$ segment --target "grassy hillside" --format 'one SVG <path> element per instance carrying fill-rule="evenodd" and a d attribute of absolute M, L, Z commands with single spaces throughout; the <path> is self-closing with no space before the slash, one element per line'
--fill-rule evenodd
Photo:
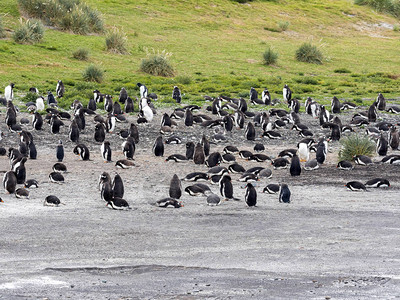
<path fill-rule="evenodd" d="M 20 14 L 16 0 L 1 0 L 0 7 L 3 25 L 7 30 L 8 38 L 0 40 L 0 87 L 4 87 L 11 81 L 16 83 L 17 91 L 24 92 L 31 86 L 37 86 L 41 92 L 55 89 L 57 79 L 63 79 L 67 92 L 65 105 L 75 99 L 87 99 L 94 88 L 116 95 L 124 85 L 130 94 L 137 94 L 136 82 L 145 82 L 151 92 L 164 96 L 167 102 L 174 85 L 179 85 L 187 100 L 195 100 L 205 94 L 216 95 L 220 93 L 245 96 L 252 85 L 260 91 L 267 86 L 275 97 L 280 97 L 283 84 L 288 83 L 298 98 L 310 96 L 325 100 L 334 95 L 359 101 L 363 98 L 374 98 L 380 91 L 388 98 L 398 96 L 398 90 L 400 73 L 398 65 L 398 49 L 400 34 L 390 26 L 398 24 L 398 20 L 387 15 L 379 14 L 367 7 L 354 5 L 350 0 L 259 1 L 241 4 L 228 0 L 207 1 L 203 0 L 183 1 L 161 0 L 87 0 L 88 4 L 102 13 L 108 30 L 115 26 L 127 34 L 129 55 L 112 54 L 105 51 L 104 35 L 94 35 L 82 36 L 47 28 L 43 42 L 33 45 L 20 45 L 12 41 L 11 34 L 18 24 Z M 146 57 L 145 49 L 172 53 L 170 60 L 176 72 L 176 76 L 171 78 L 151 77 L 139 71 L 141 59 Z M 304 41 L 310 41 L 321 49 L 326 58 L 321 66 L 295 61 L 295 51 Z M 90 64 L 99 65 L 105 72 L 105 81 L 100 84 L 82 82 L 81 72 Z M 262 65 L 262 53 L 271 45 L 280 55 L 276 66 Z M 90 49 L 90 60 L 86 62 L 73 59 L 72 52 L 83 47 Z M 290 21 L 289 29 L 282 32 L 275 32 L 280 21 Z"/>

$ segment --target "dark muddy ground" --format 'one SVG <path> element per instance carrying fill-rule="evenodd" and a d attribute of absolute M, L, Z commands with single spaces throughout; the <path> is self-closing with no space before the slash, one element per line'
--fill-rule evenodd
<path fill-rule="evenodd" d="M 73 144 L 66 139 L 67 128 L 58 136 L 51 135 L 47 126 L 44 131 L 33 133 L 38 150 L 38 159 L 26 162 L 28 177 L 40 181 L 40 188 L 31 190 L 30 200 L 20 200 L 2 190 L 1 196 L 5 203 L 0 203 L 2 231 L 0 266 L 1 270 L 0 299 L 134 299 L 138 298 L 153 299 L 268 299 L 364 299 L 368 298 L 391 299 L 400 297 L 399 229 L 400 197 L 399 166 L 376 164 L 366 167 L 358 166 L 352 171 L 336 170 L 338 143 L 331 145 L 327 162 L 315 171 L 303 171 L 301 177 L 291 178 L 288 170 L 274 170 L 272 179 L 264 179 L 257 183 L 258 207 L 250 209 L 243 202 L 245 191 L 237 180 L 238 175 L 233 175 L 235 196 L 243 200 L 223 202 L 219 207 L 208 207 L 204 197 L 182 196 L 184 207 L 180 209 L 163 209 L 148 204 L 168 195 L 169 182 L 175 172 L 180 178 L 191 171 L 207 171 L 206 166 L 196 166 L 191 162 L 176 164 L 152 155 L 149 149 L 157 136 L 162 113 L 161 110 L 151 124 L 140 126 L 140 140 L 135 157 L 136 167 L 126 170 L 116 169 L 114 164 L 103 164 L 100 154 L 100 145 L 93 142 L 93 122 L 87 118 L 88 127 L 80 140 L 89 146 L 92 160 L 87 162 L 79 161 L 72 153 Z M 120 173 L 125 185 L 125 198 L 132 207 L 132 211 L 114 211 L 106 208 L 97 188 L 98 177 L 103 171 Z M 55 160 L 55 146 L 61 137 L 65 141 L 66 157 L 64 161 L 69 171 L 65 176 L 66 182 L 62 185 L 50 183 L 48 177 Z M 392 187 L 388 189 L 370 189 L 366 192 L 349 192 L 343 185 L 350 180 L 364 181 L 375 177 L 385 177 L 391 181 Z M 280 150 L 295 147 L 300 138 L 296 132 L 283 129 L 285 139 L 277 141 L 262 140 L 266 147 L 266 154 L 276 156 Z M 277 195 L 261 194 L 263 187 L 270 182 L 287 182 L 292 192 L 292 204 L 279 204 Z M 210 137 L 214 132 L 196 126 L 190 130 L 179 120 L 176 132 L 185 141 L 198 141 L 204 132 Z M 243 131 L 235 131 L 227 140 L 241 149 L 251 150 L 255 143 L 243 141 Z M 107 136 L 112 145 L 114 162 L 123 157 L 120 147 L 122 140 L 114 134 Z M 65 205 L 55 208 L 41 205 L 48 194 L 56 194 Z M 327 133 L 319 130 L 318 121 L 302 114 L 301 119 L 319 136 Z M 17 146 L 17 134 L 7 133 L 2 142 L 3 147 Z M 166 145 L 166 155 L 185 152 L 183 145 Z M 258 165 L 270 167 L 269 163 L 255 163 L 237 159 L 246 168 Z M 9 170 L 9 162 L 7 157 L 0 157 L 0 170 Z M 383 118 L 399 122 L 399 117 L 382 114 Z M 212 145 L 212 151 L 221 151 L 225 145 Z M 4 113 L 1 118 L 1 129 L 5 132 Z M 118 129 L 127 128 L 129 124 L 118 124 Z M 218 186 L 212 185 L 211 190 L 218 194 Z M 345 114 L 341 120 L 349 120 L 351 114 Z M 136 116 L 128 116 L 130 122 L 136 120 Z"/>

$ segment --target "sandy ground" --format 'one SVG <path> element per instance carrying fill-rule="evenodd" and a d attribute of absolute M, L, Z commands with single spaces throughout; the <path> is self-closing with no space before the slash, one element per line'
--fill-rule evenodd
<path fill-rule="evenodd" d="M 399 233 L 400 191 L 399 166 L 376 164 L 366 167 L 357 166 L 352 172 L 336 170 L 338 144 L 333 144 L 326 163 L 319 170 L 308 172 L 304 171 L 300 177 L 291 178 L 288 170 L 273 170 L 273 178 L 257 182 L 258 208 L 248 208 L 243 200 L 245 191 L 237 180 L 238 175 L 233 175 L 235 195 L 243 201 L 228 201 L 217 207 L 208 207 L 204 197 L 182 196 L 184 207 L 180 209 L 163 209 L 148 204 L 168 195 L 169 182 L 175 172 L 180 178 L 193 171 L 207 171 L 206 166 L 196 166 L 191 162 L 181 164 L 164 161 L 166 155 L 185 152 L 185 145 L 167 145 L 164 158 L 154 157 L 149 149 L 158 135 L 159 123 L 162 114 L 160 111 L 151 125 L 139 126 L 140 138 L 135 157 L 136 167 L 126 170 L 117 169 L 113 163 L 103 163 L 100 154 L 100 145 L 93 142 L 93 118 L 87 118 L 88 127 L 81 137 L 81 141 L 90 147 L 92 161 L 79 161 L 72 153 L 74 145 L 66 138 L 67 128 L 58 136 L 52 136 L 46 124 L 44 131 L 33 134 L 38 151 L 38 159 L 26 162 L 27 177 L 39 180 L 40 188 L 31 190 L 30 200 L 19 200 L 1 190 L 0 195 L 5 202 L 0 204 L 1 234 L 0 247 L 0 299 L 229 299 L 392 299 L 400 297 L 400 237 Z M 97 186 L 98 176 L 104 171 L 121 174 L 125 187 L 125 198 L 132 207 L 132 211 L 116 211 L 106 208 Z M 64 161 L 68 168 L 63 185 L 49 183 L 48 176 L 55 161 L 55 147 L 60 137 L 65 141 L 66 157 Z M 343 185 L 350 180 L 364 181 L 375 177 L 387 177 L 393 186 L 388 189 L 371 189 L 367 192 L 349 192 Z M 282 130 L 286 138 L 279 141 L 263 140 L 268 155 L 276 156 L 281 149 L 294 147 L 300 139 L 294 131 Z M 277 195 L 261 194 L 263 187 L 270 182 L 276 183 L 287 182 L 292 192 L 292 204 L 279 204 Z M 195 130 L 186 128 L 180 120 L 177 132 L 185 141 L 198 141 L 204 131 L 209 137 L 213 132 L 196 126 Z M 252 150 L 254 143 L 243 141 L 243 131 L 235 131 L 227 140 L 241 149 Z M 114 134 L 106 136 L 113 148 L 113 161 L 124 158 L 120 148 L 122 140 Z M 46 207 L 41 204 L 48 194 L 57 195 L 65 205 L 58 207 Z M 2 142 L 3 147 L 17 146 L 18 134 L 8 133 Z M 302 120 L 321 134 L 317 120 L 302 114 Z M 247 168 L 258 165 L 270 167 L 268 163 L 247 162 L 238 158 L 238 162 Z M 0 170 L 10 170 L 8 157 L 0 157 Z M 225 145 L 212 145 L 212 151 L 221 151 Z M 2 131 L 5 131 L 4 114 L 0 117 Z M 128 124 L 118 124 L 118 129 L 128 128 Z M 210 188 L 218 194 L 218 185 Z M 130 115 L 129 121 L 137 119 Z M 183 183 L 184 188 L 191 183 Z"/>

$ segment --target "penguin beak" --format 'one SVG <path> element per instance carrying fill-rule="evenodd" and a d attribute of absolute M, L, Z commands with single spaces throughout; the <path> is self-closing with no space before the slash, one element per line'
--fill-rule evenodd
<path fill-rule="evenodd" d="M 5 202 L 0 198 L 0 202 L 3 203 Z"/>

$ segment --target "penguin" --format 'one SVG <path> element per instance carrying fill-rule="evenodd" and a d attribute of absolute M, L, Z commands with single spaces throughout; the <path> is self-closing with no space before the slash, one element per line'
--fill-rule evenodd
<path fill-rule="evenodd" d="M 131 160 L 132 160 L 136 150 L 136 147 L 134 141 L 132 137 L 128 137 L 127 140 L 122 143 L 122 150 L 124 155 L 126 159 Z"/>
<path fill-rule="evenodd" d="M 375 103 L 371 105 L 368 110 L 368 121 L 371 122 L 376 122 L 377 118 L 377 112 L 376 108 Z"/>
<path fill-rule="evenodd" d="M 212 152 L 205 161 L 206 166 L 210 167 L 211 168 L 220 164 L 222 160 L 222 157 L 220 153 L 218 152 Z"/>
<path fill-rule="evenodd" d="M 265 150 L 265 146 L 263 144 L 259 143 L 258 143 L 254 146 L 253 150 L 257 152 L 261 152 Z"/>
<path fill-rule="evenodd" d="M 272 159 L 268 156 L 264 154 L 258 153 L 256 154 L 254 154 L 249 157 L 250 162 L 251 161 L 264 162 L 268 160 L 270 160 Z"/>
<path fill-rule="evenodd" d="M 176 199 L 180 199 L 180 198 L 182 194 L 182 187 L 181 182 L 177 175 L 175 174 L 174 174 L 170 182 L 169 195 L 171 198 Z"/>
<path fill-rule="evenodd" d="M 243 166 L 242 166 L 237 163 L 235 163 L 228 166 L 228 171 L 231 173 L 244 173 L 246 171 Z"/>
<path fill-rule="evenodd" d="M 105 95 L 101 93 L 100 92 L 100 91 L 96 89 L 96 90 L 93 91 L 93 95 L 94 95 L 93 99 L 94 99 L 96 103 L 99 103 L 104 101 L 104 97 Z"/>
<path fill-rule="evenodd" d="M 193 126 L 193 116 L 192 112 L 188 107 L 185 112 L 185 120 L 184 122 L 186 126 Z"/>
<path fill-rule="evenodd" d="M 22 155 L 26 157 L 28 156 L 28 150 L 29 152 L 27 144 L 23 142 L 20 142 L 19 145 L 18 151 L 19 150 L 21 154 Z"/>
<path fill-rule="evenodd" d="M 316 159 L 314 159 L 307 161 L 305 164 L 304 169 L 307 171 L 315 170 L 319 168 L 319 165 Z"/>
<path fill-rule="evenodd" d="M 37 159 L 37 150 L 35 145 L 33 141 L 32 140 L 29 144 L 29 158 L 32 159 Z"/>
<path fill-rule="evenodd" d="M 35 130 L 41 130 L 42 128 L 43 123 L 43 119 L 41 115 L 37 112 L 34 112 L 32 119 L 32 125 Z"/>
<path fill-rule="evenodd" d="M 185 181 L 189 181 L 189 182 L 202 180 L 207 181 L 209 178 L 207 174 L 203 172 L 194 172 L 186 175 L 182 180 Z"/>
<path fill-rule="evenodd" d="M 51 132 L 51 133 L 56 134 L 60 133 L 60 128 L 65 125 L 64 124 L 57 116 L 52 116 L 50 120 Z"/>
<path fill-rule="evenodd" d="M 122 110 L 120 105 L 116 100 L 113 105 L 112 113 L 116 116 L 120 115 L 122 114 Z"/>
<path fill-rule="evenodd" d="M 24 188 L 38 188 L 39 186 L 38 182 L 36 182 L 38 181 L 34 179 L 31 179 L 27 180 L 24 184 Z"/>
<path fill-rule="evenodd" d="M 13 89 L 15 86 L 15 84 L 14 83 L 10 83 L 9 85 L 5 87 L 5 92 L 4 94 L 6 101 L 12 101 L 14 96 Z"/>
<path fill-rule="evenodd" d="M 197 143 L 196 147 L 195 147 L 193 159 L 195 164 L 199 164 L 201 165 L 205 163 L 205 156 L 204 147 L 200 144 L 202 143 Z"/>
<path fill-rule="evenodd" d="M 111 113 L 113 108 L 113 105 L 112 96 L 108 95 L 105 95 L 104 108 L 105 111 L 109 113 Z"/>
<path fill-rule="evenodd" d="M 212 193 L 207 196 L 207 200 L 206 200 L 208 205 L 211 206 L 216 206 L 220 205 L 221 201 L 221 198 L 217 195 Z"/>
<path fill-rule="evenodd" d="M 63 97 L 65 92 L 65 88 L 63 82 L 60 80 L 59 79 L 56 87 L 56 94 L 58 98 L 62 98 Z"/>
<path fill-rule="evenodd" d="M 185 190 L 186 193 L 192 196 L 196 196 L 205 195 L 206 193 L 210 193 L 211 191 L 209 187 L 207 185 L 199 183 L 196 183 L 196 184 L 186 187 Z"/>
<path fill-rule="evenodd" d="M 208 171 L 207 174 L 210 176 L 217 176 L 215 175 L 223 176 L 221 175 L 226 174 L 228 173 L 228 169 L 224 167 L 220 166 L 213 166 L 215 167 L 211 167 Z"/>
<path fill-rule="evenodd" d="M 148 105 L 144 107 L 143 108 L 140 113 L 141 117 L 145 118 L 146 121 L 150 123 L 153 119 L 154 118 L 154 114 L 151 108 Z"/>
<path fill-rule="evenodd" d="M 230 176 L 226 174 L 225 174 L 220 178 L 219 183 L 221 196 L 225 198 L 227 200 L 235 200 L 239 201 L 241 199 L 234 198 L 233 193 L 233 187 Z"/>
<path fill-rule="evenodd" d="M 55 98 L 51 91 L 48 91 L 47 102 L 47 103 L 49 106 L 56 105 L 57 103 L 56 99 Z"/>
<path fill-rule="evenodd" d="M 279 202 L 282 203 L 290 203 L 291 192 L 290 191 L 287 184 L 281 184 L 279 198 Z"/>
<path fill-rule="evenodd" d="M 389 181 L 387 179 L 381 178 L 373 178 L 375 179 L 368 180 L 365 184 L 366 187 L 372 188 L 389 187 L 391 186 Z"/>
<path fill-rule="evenodd" d="M 293 99 L 288 101 L 288 108 L 290 108 L 291 112 L 293 112 L 297 114 L 298 112 L 299 114 L 300 105 L 300 101 L 299 103 L 298 99 Z"/>
<path fill-rule="evenodd" d="M 115 115 L 109 114 L 106 121 L 106 132 L 111 133 L 113 133 L 115 131 L 116 125 L 116 117 L 114 116 Z"/>
<path fill-rule="evenodd" d="M 169 156 L 168 156 L 166 160 L 165 161 L 183 162 L 189 161 L 188 160 L 186 157 L 186 156 L 179 154 L 173 154 Z"/>
<path fill-rule="evenodd" d="M 163 140 L 162 136 L 159 136 L 155 141 L 152 149 L 155 156 L 163 156 L 164 154 L 164 147 Z"/>
<path fill-rule="evenodd" d="M 58 162 L 62 162 L 64 158 L 64 149 L 62 140 L 59 140 L 59 142 L 57 146 L 56 147 L 56 157 Z"/>
<path fill-rule="evenodd" d="M 266 105 L 271 105 L 271 97 L 269 92 L 267 88 L 265 88 L 262 93 L 262 102 Z"/>
<path fill-rule="evenodd" d="M 128 96 L 125 104 L 125 113 L 133 113 L 134 111 L 134 104 L 133 100 L 129 97 Z"/>
<path fill-rule="evenodd" d="M 276 159 L 271 163 L 274 167 L 274 169 L 284 169 L 288 167 L 290 163 L 286 158 L 278 158 Z"/>
<path fill-rule="evenodd" d="M 239 150 L 239 156 L 243 159 L 247 159 L 247 160 L 254 154 L 249 151 L 245 150 L 241 150 L 240 152 Z"/>
<path fill-rule="evenodd" d="M 321 140 L 318 144 L 317 148 L 316 157 L 317 161 L 319 164 L 323 164 L 326 159 L 328 147 L 327 141 L 323 140 Z"/>
<path fill-rule="evenodd" d="M 344 160 L 340 161 L 339 161 L 337 165 L 337 168 L 341 170 L 352 170 L 354 168 L 350 161 Z"/>
<path fill-rule="evenodd" d="M 320 125 L 321 127 L 324 123 L 329 122 L 330 118 L 329 110 L 328 112 L 323 104 L 322 106 L 321 104 L 319 114 L 319 119 Z"/>
<path fill-rule="evenodd" d="M 354 109 L 358 106 L 356 104 L 349 102 L 344 102 L 341 107 L 341 110 L 345 110 Z"/>
<path fill-rule="evenodd" d="M 377 143 L 376 151 L 379 156 L 386 156 L 388 151 L 388 142 L 385 137 L 384 137 L 382 133 L 381 133 L 380 137 Z"/>
<path fill-rule="evenodd" d="M 123 87 L 122 86 L 119 96 L 119 101 L 120 103 L 125 104 L 126 101 L 128 97 L 128 94 L 125 88 Z"/>
<path fill-rule="evenodd" d="M 227 132 L 231 132 L 233 128 L 234 124 L 233 123 L 232 117 L 229 115 L 228 116 L 224 116 L 223 121 L 222 119 L 224 127 L 224 128 Z"/>
<path fill-rule="evenodd" d="M 379 93 L 377 99 L 375 103 L 378 110 L 382 111 L 386 109 L 386 101 L 384 97 L 381 93 Z"/>
<path fill-rule="evenodd" d="M 395 126 L 392 126 L 390 129 L 389 140 L 389 144 L 392 149 L 393 150 L 397 150 L 399 148 L 400 140 L 399 132 L 397 130 Z"/>
<path fill-rule="evenodd" d="M 252 102 L 258 100 L 258 92 L 254 89 L 256 88 L 251 87 L 249 94 L 250 98 L 251 103 Z"/>
<path fill-rule="evenodd" d="M 147 88 L 144 84 L 138 83 L 137 84 L 138 88 L 139 86 L 140 98 L 147 98 L 148 93 L 148 89 Z"/>
<path fill-rule="evenodd" d="M 278 193 L 280 189 L 280 186 L 277 184 L 269 184 L 263 189 L 263 193 L 274 194 Z"/>
<path fill-rule="evenodd" d="M 97 109 L 96 101 L 95 100 L 91 98 L 88 103 L 87 108 L 93 111 L 96 111 Z"/>
<path fill-rule="evenodd" d="M 25 164 L 27 160 L 27 157 L 22 157 L 22 159 L 13 166 L 12 171 L 14 171 L 17 180 L 17 184 L 22 184 L 25 182 L 26 178 L 26 169 Z"/>
<path fill-rule="evenodd" d="M 387 111 L 388 112 L 396 114 L 399 114 L 400 112 L 400 107 L 396 106 L 392 106 L 388 108 Z"/>
<path fill-rule="evenodd" d="M 43 96 L 39 96 L 36 100 L 35 107 L 36 105 L 36 111 L 43 111 L 45 108 L 44 102 L 44 98 Z"/>
<path fill-rule="evenodd" d="M 165 141 L 166 144 L 180 144 L 182 143 L 182 139 L 180 137 L 173 135 L 175 136 L 168 137 Z"/>
<path fill-rule="evenodd" d="M 243 182 L 254 182 L 259 181 L 259 179 L 257 175 L 253 173 L 247 173 L 247 172 L 243 174 L 238 180 L 238 181 Z"/>
<path fill-rule="evenodd" d="M 331 112 L 336 114 L 339 113 L 340 113 L 340 103 L 339 99 L 335 96 L 334 96 L 331 101 Z"/>
<path fill-rule="evenodd" d="M 183 203 L 175 199 L 171 198 L 165 198 L 157 201 L 156 201 L 155 205 L 159 207 L 167 208 L 169 207 L 178 208 L 183 207 Z"/>
<path fill-rule="evenodd" d="M 87 161 L 85 160 L 90 160 L 90 154 L 89 149 L 85 146 L 87 145 L 82 144 L 78 144 L 73 150 L 73 152 L 75 155 L 79 155 L 81 159 Z"/>
<path fill-rule="evenodd" d="M 174 86 L 172 94 L 172 98 L 177 102 L 175 103 L 181 103 L 182 97 L 180 89 L 176 86 Z"/>
<path fill-rule="evenodd" d="M 107 207 L 114 210 L 130 210 L 131 208 L 126 200 L 119 197 L 113 197 L 112 199 L 107 202 L 106 207 Z"/>
<path fill-rule="evenodd" d="M 223 152 L 225 153 L 229 153 L 234 154 L 239 152 L 239 149 L 235 146 L 229 145 L 225 147 L 224 146 Z"/>
<path fill-rule="evenodd" d="M 130 135 L 133 139 L 135 144 L 138 144 L 139 142 L 139 134 L 137 126 L 133 123 L 130 124 L 129 133 L 129 137 Z"/>
<path fill-rule="evenodd" d="M 246 188 L 245 200 L 247 205 L 250 207 L 255 207 L 257 203 L 257 194 L 256 190 L 252 184 L 251 183 L 247 183 Z"/>
<path fill-rule="evenodd" d="M 367 165 L 372 164 L 372 160 L 368 156 L 362 155 L 357 155 L 353 157 L 354 160 L 356 164 L 361 165 Z"/>
<path fill-rule="evenodd" d="M 248 108 L 246 100 L 242 98 L 240 98 L 239 101 L 238 110 L 244 113 L 246 113 Z"/>
<path fill-rule="evenodd" d="M 16 198 L 23 199 L 29 199 L 29 191 L 24 188 L 18 188 L 17 190 L 16 188 L 15 194 Z"/>
<path fill-rule="evenodd" d="M 69 128 L 69 132 L 68 135 L 70 140 L 74 143 L 78 143 L 79 139 L 79 129 L 76 120 L 74 119 L 71 123 Z"/>
<path fill-rule="evenodd" d="M 136 165 L 135 164 L 135 163 L 130 160 L 124 159 L 120 160 L 118 160 L 115 165 L 116 167 L 124 169 L 128 169 Z"/>
<path fill-rule="evenodd" d="M 247 140 L 255 140 L 255 130 L 254 126 L 252 122 L 249 122 L 247 125 L 247 127 L 245 131 L 245 136 Z"/>
<path fill-rule="evenodd" d="M 61 202 L 57 196 L 53 195 L 50 195 L 46 197 L 44 202 L 44 206 L 54 206 L 58 207 L 61 203 Z"/>
<path fill-rule="evenodd" d="M 67 172 L 67 167 L 62 163 L 58 162 L 53 165 L 52 169 L 54 172 L 65 173 Z"/>
<path fill-rule="evenodd" d="M 236 159 L 234 155 L 230 153 L 226 153 L 222 155 L 222 162 L 227 163 L 231 163 L 236 161 Z"/>
<path fill-rule="evenodd" d="M 282 136 L 279 132 L 271 130 L 267 131 L 264 131 L 262 135 L 262 137 L 268 137 L 270 139 L 281 139 L 282 137 Z"/>
<path fill-rule="evenodd" d="M 99 143 L 103 143 L 105 139 L 105 127 L 103 123 L 98 123 L 95 125 L 94 134 L 94 140 Z"/>
<path fill-rule="evenodd" d="M 14 171 L 9 171 L 5 173 L 3 177 L 3 187 L 6 191 L 7 193 L 11 194 L 15 192 L 17 183 L 17 178 Z"/>
<path fill-rule="evenodd" d="M 289 103 L 290 99 L 291 101 L 292 96 L 292 92 L 290 88 L 289 88 L 287 84 L 286 83 L 282 91 L 283 93 L 283 98 L 286 103 Z"/>
<path fill-rule="evenodd" d="M 51 172 L 49 175 L 50 182 L 61 184 L 64 183 L 64 178 L 62 174 L 58 172 Z"/>
<path fill-rule="evenodd" d="M 253 167 L 249 169 L 245 172 L 248 174 L 252 174 L 257 175 L 263 170 L 265 169 L 262 167 Z"/>
<path fill-rule="evenodd" d="M 210 143 L 206 136 L 204 135 L 206 134 L 203 134 L 201 142 L 201 144 L 203 147 L 204 148 L 204 152 L 205 156 L 208 156 L 210 153 Z"/>
<path fill-rule="evenodd" d="M 172 127 L 170 126 L 172 126 L 172 122 L 170 116 L 166 113 L 165 112 L 161 120 L 161 127 L 166 126 Z"/>
<path fill-rule="evenodd" d="M 101 190 L 101 196 L 102 200 L 106 201 L 107 203 L 112 200 L 114 196 L 113 193 L 114 193 L 113 191 L 111 182 L 107 181 L 103 182 L 102 181 Z"/>
<path fill-rule="evenodd" d="M 354 191 L 366 191 L 366 189 L 365 185 L 360 182 L 356 181 L 352 181 L 345 184 L 345 185 L 349 190 Z"/>
<path fill-rule="evenodd" d="M 268 168 L 263 168 L 258 174 L 258 175 L 261 179 L 261 177 L 263 178 L 270 179 L 272 176 L 272 170 Z"/>
<path fill-rule="evenodd" d="M 301 162 L 305 162 L 309 160 L 309 148 L 307 143 L 303 143 L 301 141 L 298 145 L 299 157 Z"/>
<path fill-rule="evenodd" d="M 195 146 L 193 142 L 187 142 L 186 145 L 186 157 L 188 160 L 192 160 L 194 155 Z"/>
<path fill-rule="evenodd" d="M 101 146 L 101 154 L 104 162 L 111 162 L 112 156 L 112 150 L 109 141 L 104 141 Z"/>
<path fill-rule="evenodd" d="M 341 137 L 341 132 L 340 127 L 336 124 L 332 124 L 331 127 L 331 133 L 329 139 L 331 141 L 339 141 Z"/>
<path fill-rule="evenodd" d="M 242 112 L 239 110 L 237 110 L 234 115 L 234 119 L 235 125 L 236 127 L 242 129 L 244 126 L 245 118 L 243 112 Z"/>
<path fill-rule="evenodd" d="M 121 176 L 117 173 L 116 173 L 112 182 L 113 197 L 119 198 L 123 198 L 124 194 L 124 185 Z"/>
<path fill-rule="evenodd" d="M 299 157 L 296 155 L 294 155 L 291 160 L 290 169 L 290 175 L 293 176 L 300 176 L 301 172 L 301 166 Z"/>

